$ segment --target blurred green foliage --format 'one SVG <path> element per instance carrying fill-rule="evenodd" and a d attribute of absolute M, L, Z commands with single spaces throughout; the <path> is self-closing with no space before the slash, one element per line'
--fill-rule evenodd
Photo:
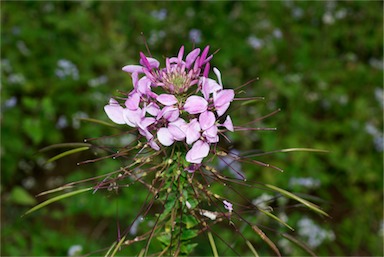
<path fill-rule="evenodd" d="M 324 219 L 299 209 L 287 209 L 289 225 L 296 227 L 304 217 L 309 217 L 322 229 L 333 232 L 334 238 L 322 241 L 314 250 L 318 255 L 381 255 L 383 235 L 382 193 L 383 177 L 383 80 L 383 5 L 381 1 L 342 1 L 225 2 L 104 2 L 100 1 L 58 2 L 13 2 L 3 1 L 1 11 L 1 140 L 1 200 L 2 244 L 1 255 L 65 255 L 72 245 L 82 245 L 84 253 L 93 252 L 108 246 L 116 237 L 116 219 L 122 228 L 129 226 L 146 196 L 146 189 L 140 185 L 124 190 L 118 195 L 100 193 L 77 196 L 26 217 L 19 218 L 35 201 L 33 195 L 69 182 L 112 171 L 120 165 L 110 159 L 93 165 L 76 166 L 77 162 L 91 158 L 85 154 L 75 155 L 48 165 L 45 160 L 58 153 L 38 154 L 39 149 L 48 145 L 65 142 L 82 142 L 84 138 L 97 137 L 114 133 L 110 128 L 82 122 L 78 118 L 87 117 L 108 120 L 102 108 L 117 90 L 129 91 L 132 86 L 129 76 L 120 70 L 124 65 L 138 63 L 139 51 L 146 52 L 141 32 L 148 42 L 152 55 L 158 58 L 175 55 L 182 44 L 191 50 L 195 42 L 197 47 L 211 46 L 211 51 L 220 50 L 214 57 L 212 64 L 220 69 L 225 86 L 235 88 L 257 77 L 261 78 L 246 87 L 244 96 L 263 96 L 266 100 L 255 105 L 234 109 L 231 115 L 235 123 L 240 125 L 280 108 L 281 112 L 257 123 L 257 127 L 277 127 L 277 131 L 241 132 L 230 135 L 236 150 L 243 151 L 260 149 L 266 151 L 295 147 L 308 147 L 329 150 L 329 154 L 303 153 L 278 153 L 264 156 L 259 159 L 285 169 L 284 174 L 256 166 L 242 165 L 248 180 L 272 184 L 304 194 L 310 194 L 323 200 L 319 203 L 333 218 Z M 243 232 L 263 255 L 271 254 L 253 230 Z M 204 237 L 195 251 L 197 255 L 212 254 L 207 241 Z M 133 245 L 121 253 L 127 255 L 137 255 L 140 247 Z M 232 242 L 233 231 L 226 229 L 220 235 Z M 256 199 L 264 192 L 246 190 L 246 194 Z M 303 254 L 299 249 L 287 247 L 287 252 L 293 255 Z M 218 241 L 219 253 L 233 255 L 231 251 L 219 252 L 227 246 Z M 296 181 L 316 181 L 316 184 L 308 187 Z M 243 254 L 252 254 L 246 250 L 237 249 Z M 142 226 L 140 232 L 149 229 Z"/>

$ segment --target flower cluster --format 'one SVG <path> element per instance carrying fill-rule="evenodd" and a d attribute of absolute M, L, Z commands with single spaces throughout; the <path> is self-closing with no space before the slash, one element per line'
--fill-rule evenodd
<path fill-rule="evenodd" d="M 186 160 L 190 163 L 199 165 L 209 153 L 211 144 L 216 144 L 219 140 L 219 134 L 227 130 L 233 131 L 234 129 L 230 116 L 223 117 L 230 104 L 234 99 L 234 90 L 223 88 L 220 71 L 216 68 L 212 68 L 217 77 L 217 81 L 208 77 L 210 70 L 210 61 L 214 55 L 208 55 L 209 45 L 202 52 L 198 47 L 187 54 L 184 61 L 184 49 L 182 45 L 177 57 L 165 58 L 165 68 L 160 68 L 159 61 L 140 53 L 140 65 L 127 65 L 121 69 L 131 74 L 134 89 L 127 96 L 123 105 L 111 97 L 108 105 L 104 107 L 105 112 L 112 121 L 118 124 L 124 124 L 137 128 L 140 134 L 145 137 L 149 146 L 157 151 L 161 149 L 159 145 L 170 146 L 177 141 L 183 142 L 187 149 Z"/>

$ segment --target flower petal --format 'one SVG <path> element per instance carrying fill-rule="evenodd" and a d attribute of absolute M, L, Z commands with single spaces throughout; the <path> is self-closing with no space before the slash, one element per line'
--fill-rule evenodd
<path fill-rule="evenodd" d="M 216 120 L 214 113 L 209 111 L 204 111 L 206 112 L 202 112 L 199 116 L 199 123 L 202 130 L 206 130 L 213 126 Z"/>
<path fill-rule="evenodd" d="M 219 107 L 217 107 L 216 111 L 219 117 L 223 115 L 229 107 L 230 105 L 230 103 L 226 103 L 228 104 L 225 104 Z"/>
<path fill-rule="evenodd" d="M 121 106 L 119 104 L 115 99 L 111 98 L 109 102 L 109 105 L 104 106 L 104 109 L 107 115 L 114 123 L 121 124 L 125 124 L 125 121 L 123 117 L 123 112 L 124 108 Z"/>
<path fill-rule="evenodd" d="M 215 107 L 217 108 L 221 106 L 231 102 L 234 98 L 234 90 L 230 89 L 220 90 L 217 94 L 214 94 L 213 98 Z"/>
<path fill-rule="evenodd" d="M 208 102 L 202 97 L 193 95 L 193 96 L 188 97 L 184 105 L 184 110 L 191 114 L 196 114 L 201 113 L 207 110 Z"/>
<path fill-rule="evenodd" d="M 207 142 L 212 143 L 217 143 L 219 140 L 218 134 L 218 130 L 217 126 L 211 126 L 209 129 L 203 132 L 203 136 L 207 139 Z"/>
<path fill-rule="evenodd" d="M 143 67 L 139 65 L 127 65 L 123 67 L 122 70 L 129 73 L 135 73 L 133 72 L 139 73 L 143 73 Z"/>
<path fill-rule="evenodd" d="M 157 133 L 157 137 L 160 143 L 165 146 L 169 146 L 173 144 L 174 140 L 172 135 L 169 131 L 168 129 L 163 127 L 164 128 L 160 128 Z"/>
<path fill-rule="evenodd" d="M 223 124 L 222 125 L 228 130 L 232 132 L 234 132 L 234 129 L 232 121 L 229 115 L 228 115 L 225 120 Z"/>
<path fill-rule="evenodd" d="M 159 94 L 161 95 L 157 96 L 156 100 L 160 102 L 162 104 L 167 106 L 175 104 L 179 101 L 177 99 L 174 95 L 168 94 Z"/>
<path fill-rule="evenodd" d="M 192 119 L 194 120 L 191 120 L 187 127 L 186 132 L 186 140 L 187 144 L 191 144 L 200 138 L 201 134 L 200 133 L 200 125 L 197 119 Z"/>
<path fill-rule="evenodd" d="M 197 140 L 199 141 L 195 142 L 191 149 L 187 152 L 186 156 L 186 160 L 191 163 L 201 163 L 201 162 L 209 153 L 209 145 L 205 142 L 201 140 Z"/>
<path fill-rule="evenodd" d="M 131 110 L 137 110 L 138 106 L 139 108 L 140 99 L 140 95 L 138 93 L 134 93 L 130 95 L 126 101 L 125 104 L 126 107 Z"/>
<path fill-rule="evenodd" d="M 186 68 L 189 69 L 194 61 L 195 61 L 197 57 L 200 53 L 200 49 L 198 48 L 195 49 L 189 53 L 186 57 Z"/>
<path fill-rule="evenodd" d="M 233 210 L 233 206 L 232 203 L 229 202 L 225 200 L 223 202 L 225 210 L 226 209 L 230 212 L 234 211 Z"/>
<path fill-rule="evenodd" d="M 184 140 L 186 136 L 184 132 L 176 125 L 172 123 L 171 122 L 168 126 L 168 129 L 169 131 L 172 135 L 175 140 L 180 141 Z"/>
<path fill-rule="evenodd" d="M 208 78 L 203 78 L 202 81 L 202 92 L 204 96 L 205 99 L 208 100 L 210 96 L 211 93 L 218 91 L 222 89 L 222 86 L 218 84 L 215 80 Z"/>

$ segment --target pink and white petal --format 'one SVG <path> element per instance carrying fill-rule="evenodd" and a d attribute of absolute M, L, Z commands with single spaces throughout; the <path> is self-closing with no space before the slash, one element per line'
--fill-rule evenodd
<path fill-rule="evenodd" d="M 194 61 L 195 61 L 197 57 L 200 53 L 200 49 L 198 48 L 195 49 L 189 53 L 186 57 L 186 68 L 189 69 Z"/>
<path fill-rule="evenodd" d="M 156 143 L 156 141 L 155 143 L 153 139 L 151 140 L 149 140 L 148 143 L 152 149 L 156 150 L 156 151 L 160 150 L 160 148 Z"/>
<path fill-rule="evenodd" d="M 126 124 L 132 127 L 137 127 L 139 122 L 141 121 L 142 115 L 142 111 L 139 107 L 137 110 L 133 111 L 128 109 L 124 109 L 123 112 L 123 117 Z"/>
<path fill-rule="evenodd" d="M 234 90 L 230 89 L 220 90 L 216 95 L 215 93 L 213 97 L 214 103 L 214 104 L 216 108 L 226 104 L 232 102 L 234 98 Z"/>
<path fill-rule="evenodd" d="M 145 109 L 147 113 L 148 113 L 153 116 L 157 116 L 157 115 L 160 111 L 160 109 L 158 105 L 153 102 L 151 102 Z"/>
<path fill-rule="evenodd" d="M 162 104 L 168 106 L 176 104 L 178 102 L 177 98 L 173 95 L 169 94 L 161 94 L 157 96 L 156 100 L 160 102 Z"/>
<path fill-rule="evenodd" d="M 184 46 L 181 46 L 179 51 L 177 59 L 181 62 L 183 58 L 184 52 Z"/>
<path fill-rule="evenodd" d="M 143 73 L 143 66 L 139 65 L 127 65 L 123 67 L 122 70 L 129 73 Z"/>
<path fill-rule="evenodd" d="M 151 68 L 155 68 L 157 69 L 160 65 L 159 61 L 157 59 L 149 57 L 147 57 L 147 59 L 149 63 Z"/>
<path fill-rule="evenodd" d="M 214 113 L 209 111 L 204 111 L 206 112 L 202 112 L 199 116 L 199 123 L 202 130 L 206 130 L 213 126 L 216 120 Z"/>
<path fill-rule="evenodd" d="M 196 114 L 201 113 L 207 110 L 208 104 L 208 102 L 202 97 L 193 95 L 193 96 L 188 97 L 184 105 L 184 110 L 191 114 Z"/>
<path fill-rule="evenodd" d="M 223 124 L 221 125 L 223 126 L 228 130 L 232 132 L 234 131 L 234 129 L 232 121 L 229 115 L 228 115 L 225 120 Z"/>
<path fill-rule="evenodd" d="M 128 109 L 133 110 L 137 110 L 138 106 L 139 108 L 140 99 L 140 95 L 138 93 L 135 93 L 131 94 L 125 102 L 125 105 Z"/>
<path fill-rule="evenodd" d="M 200 130 L 200 125 L 197 120 L 198 119 L 193 119 L 188 125 L 186 131 L 186 140 L 187 144 L 191 144 L 200 138 L 201 135 Z"/>
<path fill-rule="evenodd" d="M 156 120 L 155 118 L 151 117 L 144 117 L 146 118 L 142 118 L 140 122 L 138 124 L 139 127 L 143 129 L 145 129 L 149 126 L 153 124 Z"/>
<path fill-rule="evenodd" d="M 107 115 L 114 123 L 121 124 L 125 124 L 125 121 L 123 117 L 123 112 L 124 108 L 122 107 L 116 102 L 116 104 L 111 104 L 104 106 L 104 109 Z"/>
<path fill-rule="evenodd" d="M 172 123 L 171 122 L 168 126 L 168 129 L 170 133 L 171 133 L 173 137 L 176 141 L 180 141 L 184 140 L 186 136 L 184 132 L 176 125 Z"/>
<path fill-rule="evenodd" d="M 213 70 L 216 75 L 218 79 L 219 84 L 223 87 L 221 76 L 221 72 L 215 67 L 214 66 Z"/>
<path fill-rule="evenodd" d="M 204 157 L 205 158 L 209 153 L 209 144 L 201 140 L 197 140 L 199 141 L 195 142 L 191 149 L 187 152 L 186 156 L 186 160 L 191 163 L 201 163 Z"/>
<path fill-rule="evenodd" d="M 168 121 L 171 122 L 177 120 L 179 117 L 179 109 L 175 108 L 177 107 L 169 106 L 167 106 L 163 108 L 159 113 L 161 117 L 160 118 L 163 117 Z M 159 116 L 158 114 L 157 119 L 159 119 Z"/>
<path fill-rule="evenodd" d="M 163 127 L 164 128 L 160 128 L 157 132 L 157 137 L 160 143 L 165 146 L 169 146 L 173 144 L 174 140 L 173 136 L 172 135 L 169 131 L 168 129 Z"/>
<path fill-rule="evenodd" d="M 226 103 L 228 104 L 225 104 L 221 106 L 216 108 L 216 111 L 218 115 L 218 117 L 222 116 L 226 111 L 229 107 L 230 105 L 230 103 Z"/>
<path fill-rule="evenodd" d="M 204 78 L 204 81 L 202 85 L 202 90 L 204 97 L 204 98 L 208 100 L 211 93 L 216 92 L 222 89 L 222 86 L 218 84 L 215 80 L 208 78 Z"/>
<path fill-rule="evenodd" d="M 143 95 L 147 95 L 150 90 L 151 81 L 145 76 L 143 77 L 138 81 L 136 90 Z"/>

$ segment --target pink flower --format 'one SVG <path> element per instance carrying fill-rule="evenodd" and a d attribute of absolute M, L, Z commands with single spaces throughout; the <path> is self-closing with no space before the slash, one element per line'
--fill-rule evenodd
<path fill-rule="evenodd" d="M 232 203 L 229 202 L 225 200 L 223 202 L 225 210 L 226 209 L 230 212 L 234 211 L 233 210 L 233 206 Z"/>
<path fill-rule="evenodd" d="M 186 156 L 186 160 L 191 163 L 194 163 L 199 164 L 209 153 L 209 144 L 201 140 L 197 140 L 193 145 L 191 149 L 187 152 Z"/>
<path fill-rule="evenodd" d="M 105 111 L 110 119 L 117 124 L 124 124 L 137 128 L 139 133 L 146 138 L 150 147 L 157 151 L 161 149 L 157 143 L 165 147 L 177 142 L 186 142 L 185 146 L 192 145 L 186 156 L 187 161 L 197 166 L 210 153 L 210 145 L 219 142 L 218 127 L 222 127 L 233 132 L 233 125 L 229 115 L 222 124 L 218 124 L 218 118 L 226 112 L 234 98 L 234 91 L 230 89 L 223 89 L 220 71 L 216 68 L 212 68 L 218 79 L 216 80 L 209 78 L 210 62 L 213 56 L 209 54 L 209 46 L 205 47 L 203 51 L 197 48 L 188 53 L 184 60 L 184 46 L 182 46 L 176 57 L 165 58 L 165 67 L 161 68 L 158 60 L 140 53 L 140 65 L 125 65 L 122 70 L 131 74 L 134 89 L 127 94 L 125 106 L 121 106 L 116 100 L 110 99 L 109 104 L 104 107 Z"/>

